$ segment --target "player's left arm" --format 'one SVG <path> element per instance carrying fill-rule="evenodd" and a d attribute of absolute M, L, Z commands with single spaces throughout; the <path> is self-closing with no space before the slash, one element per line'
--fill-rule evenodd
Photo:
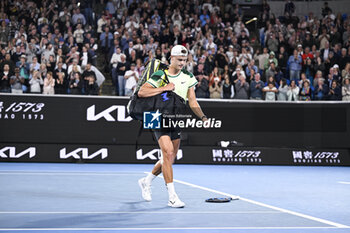
<path fill-rule="evenodd" d="M 189 87 L 187 94 L 189 105 L 191 109 L 195 114 L 198 117 L 202 120 L 204 121 L 208 120 L 206 116 L 203 112 L 201 108 L 196 99 L 194 88 L 195 87 L 191 87 L 190 89 Z"/>

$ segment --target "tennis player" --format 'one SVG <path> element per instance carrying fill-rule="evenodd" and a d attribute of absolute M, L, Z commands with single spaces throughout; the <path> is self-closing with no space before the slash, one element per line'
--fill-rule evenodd
<path fill-rule="evenodd" d="M 144 84 L 141 87 L 138 93 L 140 97 L 148 97 L 156 95 L 166 91 L 173 91 L 184 99 L 188 101 L 191 109 L 200 119 L 204 121 L 208 120 L 202 111 L 196 99 L 194 88 L 197 83 L 195 76 L 191 73 L 182 69 L 186 65 L 188 53 L 187 49 L 181 45 L 177 45 L 172 48 L 171 53 L 170 64 L 167 73 L 169 83 L 165 85 L 163 81 L 165 74 L 163 70 L 159 70 L 153 74 L 149 80 Z M 169 196 L 168 206 L 176 208 L 181 208 L 185 206 L 185 203 L 181 201 L 175 191 L 173 180 L 173 171 L 172 164 L 173 164 L 180 146 L 180 141 L 181 131 L 177 128 L 172 129 L 162 129 L 159 131 L 154 131 L 155 136 L 162 152 L 162 159 L 156 163 L 151 173 L 138 181 L 142 191 L 142 197 L 147 201 L 151 201 L 151 182 L 162 172 L 165 181 Z"/>

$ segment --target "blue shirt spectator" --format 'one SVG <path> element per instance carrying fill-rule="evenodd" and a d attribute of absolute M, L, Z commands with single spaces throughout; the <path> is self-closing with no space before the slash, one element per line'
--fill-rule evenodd
<path fill-rule="evenodd" d="M 76 24 L 81 23 L 83 25 L 87 24 L 86 23 L 86 20 L 84 15 L 80 13 L 80 9 L 78 7 L 77 9 L 76 7 L 75 12 L 72 17 L 72 21 L 73 25 L 78 25 Z"/>
<path fill-rule="evenodd" d="M 251 74 L 250 70 L 252 69 L 256 72 L 254 73 L 258 73 L 258 68 L 255 64 L 255 61 L 253 60 L 251 60 L 247 66 L 245 70 L 246 75 L 249 77 L 251 76 Z"/>
<path fill-rule="evenodd" d="M 253 99 L 262 100 L 263 96 L 263 94 L 262 89 L 264 88 L 264 84 L 260 79 L 260 75 L 259 73 L 255 73 L 254 80 L 253 79 L 250 85 L 250 99 Z"/>
<path fill-rule="evenodd" d="M 301 63 L 302 65 L 302 57 L 299 55 L 297 50 L 294 50 L 293 55 L 289 57 L 288 61 L 288 65 L 290 73 L 290 77 L 289 75 L 290 80 L 299 80 L 300 78 L 300 73 L 302 68 Z"/>
<path fill-rule="evenodd" d="M 202 15 L 200 15 L 201 25 L 204 26 L 206 25 L 207 21 L 207 19 L 210 19 L 209 15 L 208 15 L 206 10 L 204 10 Z"/>
<path fill-rule="evenodd" d="M 329 90 L 328 85 L 327 86 L 324 82 L 324 80 L 325 79 L 322 78 L 318 79 L 318 82 L 316 88 L 315 86 L 314 95 L 314 99 L 317 100 L 325 100 L 328 94 Z"/>
<path fill-rule="evenodd" d="M 109 27 L 105 27 L 105 31 L 100 35 L 101 47 L 104 48 L 110 48 L 112 47 L 113 35 L 113 34 L 109 32 Z"/>

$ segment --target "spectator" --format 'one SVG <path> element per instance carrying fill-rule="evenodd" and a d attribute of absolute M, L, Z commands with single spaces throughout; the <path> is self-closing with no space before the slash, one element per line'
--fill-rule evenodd
<path fill-rule="evenodd" d="M 48 70 L 47 72 L 46 64 L 42 63 L 40 66 L 39 72 L 41 77 L 44 79 L 46 77 Z"/>
<path fill-rule="evenodd" d="M 55 87 L 55 80 L 54 80 L 52 72 L 48 72 L 45 78 L 44 79 L 43 94 L 47 94 L 51 95 L 55 94 L 54 85 Z"/>
<path fill-rule="evenodd" d="M 304 53 L 303 48 L 301 44 L 298 44 L 297 47 L 297 51 L 298 55 L 302 56 Z"/>
<path fill-rule="evenodd" d="M 329 44 L 330 36 L 327 32 L 327 28 L 323 27 L 322 29 L 322 33 L 318 38 L 318 42 L 320 45 L 319 47 L 323 56 L 323 60 L 325 60 L 327 58 L 329 50 Z M 326 54 L 323 53 L 326 52 Z"/>
<path fill-rule="evenodd" d="M 82 47 L 84 40 L 84 29 L 82 28 L 82 24 L 80 23 L 79 22 L 76 26 L 76 30 L 74 31 L 73 36 L 74 37 L 76 42 L 80 49 Z"/>
<path fill-rule="evenodd" d="M 342 93 L 342 100 L 345 101 L 350 101 L 350 78 L 344 78 L 343 82 Z"/>
<path fill-rule="evenodd" d="M 55 56 L 54 49 L 53 45 L 49 43 L 48 44 L 43 46 L 42 49 L 41 59 L 41 63 L 45 63 L 46 64 L 49 60 L 50 55 Z"/>
<path fill-rule="evenodd" d="M 96 82 L 96 78 L 93 76 L 88 76 L 87 81 L 86 89 L 86 93 L 84 94 L 91 95 L 98 95 L 99 93 L 99 88 Z"/>
<path fill-rule="evenodd" d="M 238 60 L 238 61 L 241 66 L 245 66 L 248 65 L 249 61 L 252 59 L 252 55 L 249 53 L 248 52 L 246 48 L 242 48 L 241 54 L 239 55 Z"/>
<path fill-rule="evenodd" d="M 242 44 L 243 43 L 245 43 L 242 41 L 249 41 L 249 34 L 248 36 L 246 30 L 241 30 L 241 33 L 237 40 L 238 44 L 242 47 L 243 47 Z"/>
<path fill-rule="evenodd" d="M 6 46 L 8 42 L 9 34 L 10 36 L 10 30 L 8 26 L 7 28 L 6 21 L 4 20 L 1 21 L 0 34 L 0 45 L 2 46 Z"/>
<path fill-rule="evenodd" d="M 285 50 L 285 48 L 286 47 L 282 46 L 279 48 L 279 52 L 277 56 L 277 60 L 280 68 L 282 72 L 283 73 L 285 74 L 286 73 L 286 69 L 288 60 L 288 56 Z"/>
<path fill-rule="evenodd" d="M 277 73 L 276 67 L 274 62 L 272 62 L 274 61 L 270 62 L 269 67 L 266 71 L 266 77 L 273 77 L 275 80 L 275 77 Z"/>
<path fill-rule="evenodd" d="M 273 82 L 275 87 L 278 88 L 279 88 L 279 87 L 278 83 L 277 83 L 275 78 L 273 76 L 269 76 L 267 79 L 267 81 L 266 81 L 264 86 L 268 86 L 269 81 L 270 82 Z"/>
<path fill-rule="evenodd" d="M 72 94 L 77 95 L 82 94 L 82 92 L 83 84 L 81 80 L 81 76 L 80 72 L 72 72 L 73 75 L 71 75 L 69 83 L 69 93 Z"/>
<path fill-rule="evenodd" d="M 24 77 L 21 77 L 20 74 L 20 70 L 19 68 L 15 68 L 15 74 L 10 77 L 11 91 L 11 93 L 17 94 L 21 94 L 23 93 L 23 89 L 22 87 L 24 83 Z"/>
<path fill-rule="evenodd" d="M 288 62 L 289 70 L 289 79 L 292 80 L 297 80 L 297 82 L 300 78 L 300 74 L 301 70 L 302 59 L 300 55 L 299 56 L 297 50 L 294 50 L 293 55 L 289 57 Z"/>
<path fill-rule="evenodd" d="M 302 53 L 304 54 L 301 54 L 302 59 L 303 63 L 303 65 L 306 65 L 307 59 L 308 58 L 311 60 L 315 59 L 314 58 L 313 54 L 310 52 L 310 48 L 309 47 L 305 47 L 305 52 Z"/>
<path fill-rule="evenodd" d="M 287 1 L 286 2 L 284 12 L 284 14 L 288 16 L 288 17 L 292 17 L 295 11 L 295 7 L 294 3 L 290 0 L 289 0 Z"/>
<path fill-rule="evenodd" d="M 338 81 L 337 77 L 338 76 L 334 75 L 334 69 L 332 66 L 329 70 L 329 73 L 327 77 L 327 84 L 330 88 L 332 85 L 333 80 Z"/>
<path fill-rule="evenodd" d="M 87 63 L 84 71 L 81 78 L 82 78 L 83 86 L 83 94 L 87 94 L 88 93 L 84 93 L 87 88 L 88 83 L 94 81 L 95 83 L 96 78 L 96 74 L 94 70 L 92 70 L 91 63 Z M 91 78 L 92 76 L 93 80 Z"/>
<path fill-rule="evenodd" d="M 301 77 L 299 81 L 298 82 L 299 88 L 302 88 L 303 84 L 306 80 L 309 80 L 310 82 L 311 89 L 314 90 L 313 84 L 312 86 L 311 84 L 311 80 L 308 79 L 305 73 L 301 73 Z"/>
<path fill-rule="evenodd" d="M 186 66 L 186 70 L 192 73 L 194 72 L 194 68 L 196 65 L 196 63 L 193 59 L 193 57 L 191 53 L 189 53 L 188 56 L 188 60 Z"/>
<path fill-rule="evenodd" d="M 226 53 L 227 58 L 228 56 L 229 62 L 230 64 L 234 58 L 234 53 L 233 49 L 234 49 L 233 45 L 229 45 L 229 48 L 227 52 Z"/>
<path fill-rule="evenodd" d="M 136 61 L 136 65 L 135 70 L 138 72 L 139 76 L 140 77 L 141 77 L 143 72 L 145 68 L 142 63 L 141 59 L 139 57 Z"/>
<path fill-rule="evenodd" d="M 269 54 L 269 57 L 266 61 L 265 59 L 264 70 L 266 70 L 271 66 L 269 65 L 273 62 L 276 68 L 277 66 L 278 68 L 278 61 L 275 57 L 275 54 L 272 50 Z"/>
<path fill-rule="evenodd" d="M 234 92 L 234 88 L 231 82 L 230 83 L 230 79 L 227 73 L 224 77 L 224 80 L 222 90 L 222 98 L 225 99 L 233 99 L 235 93 Z"/>
<path fill-rule="evenodd" d="M 238 80 L 235 84 L 235 91 L 236 89 L 235 95 L 235 99 L 249 99 L 249 85 L 246 81 L 246 77 L 239 72 L 237 75 L 238 76 Z"/>
<path fill-rule="evenodd" d="M 203 63 L 199 63 L 197 67 L 197 69 L 194 73 L 198 83 L 195 90 L 196 96 L 198 98 L 208 98 L 209 96 L 209 78 L 207 74 L 204 70 L 204 65 Z"/>
<path fill-rule="evenodd" d="M 255 64 L 255 61 L 252 59 L 248 64 L 245 70 L 246 75 L 250 77 L 251 77 L 251 72 L 252 68 L 254 70 L 254 74 L 257 73 L 258 73 L 258 68 Z"/>
<path fill-rule="evenodd" d="M 259 51 L 261 50 L 257 49 L 255 54 L 254 57 L 255 60 L 258 60 L 259 67 L 259 71 L 261 75 L 265 69 L 265 65 L 267 62 L 269 58 L 268 50 L 265 46 L 263 49 L 263 53 L 260 54 Z"/>
<path fill-rule="evenodd" d="M 116 69 L 118 80 L 116 84 L 116 90 L 118 90 L 118 95 L 120 96 L 124 96 L 125 94 L 125 80 L 124 76 L 127 69 L 128 69 L 128 65 L 126 60 L 126 56 L 123 54 L 120 56 L 121 60 L 122 61 L 118 62 Z"/>
<path fill-rule="evenodd" d="M 224 51 L 224 49 L 222 46 L 218 51 L 218 52 L 215 57 L 215 62 L 216 68 L 217 66 L 221 74 L 223 71 L 225 66 L 228 65 L 229 59 L 226 55 Z"/>
<path fill-rule="evenodd" d="M 329 90 L 328 85 L 324 83 L 324 79 L 323 78 L 319 78 L 317 81 L 317 85 L 314 92 L 314 99 L 317 100 L 325 100 L 329 92 Z"/>
<path fill-rule="evenodd" d="M 76 25 L 80 23 L 80 24 L 84 25 L 86 24 L 86 20 L 84 15 L 82 13 L 81 15 L 80 8 L 75 8 L 77 9 L 73 10 L 72 21 L 73 25 Z"/>
<path fill-rule="evenodd" d="M 307 59 L 306 57 L 305 63 L 302 68 L 302 72 L 305 73 L 306 77 L 311 81 L 312 84 L 313 82 L 313 78 L 315 74 L 315 69 L 311 59 L 308 57 Z"/>
<path fill-rule="evenodd" d="M 137 84 L 139 78 L 139 74 L 138 73 L 135 69 L 136 64 L 134 63 L 133 62 L 130 66 L 130 70 L 126 71 L 124 77 L 126 79 L 125 84 L 125 95 L 127 96 L 131 96 Z"/>
<path fill-rule="evenodd" d="M 329 47 L 329 43 L 327 39 L 325 43 L 324 41 L 324 44 L 321 48 L 321 44 L 320 47 L 321 58 L 323 61 L 327 61 L 325 60 L 329 59 L 329 53 L 334 51 Z M 324 30 L 325 32 L 325 29 Z"/>
<path fill-rule="evenodd" d="M 210 87 L 214 82 L 214 79 L 216 78 L 220 78 L 218 79 L 221 80 L 221 73 L 220 75 L 218 67 L 214 67 L 214 68 L 210 75 L 209 76 L 209 83 Z"/>
<path fill-rule="evenodd" d="M 334 52 L 332 51 L 330 51 L 328 57 L 324 62 L 325 66 L 325 69 L 328 70 L 332 67 L 334 67 L 335 64 L 336 66 L 337 60 L 334 55 Z"/>
<path fill-rule="evenodd" d="M 67 94 L 67 87 L 68 89 L 67 79 L 65 77 L 65 73 L 63 72 L 57 72 L 56 75 L 57 75 L 56 82 L 54 88 L 55 94 Z"/>
<path fill-rule="evenodd" d="M 329 2 L 324 2 L 324 7 L 322 9 L 322 16 L 325 17 L 330 13 L 332 12 L 331 8 L 329 8 L 328 3 Z"/>
<path fill-rule="evenodd" d="M 314 70 L 318 71 L 316 72 L 320 71 L 322 75 L 325 75 L 326 71 L 325 65 L 322 61 L 321 57 L 317 57 L 316 59 L 316 63 L 314 67 Z"/>
<path fill-rule="evenodd" d="M 291 83 L 287 92 L 288 101 L 298 101 L 299 99 L 299 94 L 300 90 L 298 86 L 297 87 L 296 82 L 295 80 L 291 80 Z"/>
<path fill-rule="evenodd" d="M 30 79 L 29 83 L 30 85 L 30 92 L 33 93 L 40 94 L 41 92 L 41 85 L 45 84 L 44 83 L 40 73 L 38 70 L 33 70 Z"/>
<path fill-rule="evenodd" d="M 280 80 L 280 84 L 278 90 L 277 99 L 280 101 L 287 101 L 288 99 L 288 95 L 287 95 L 289 88 L 288 83 L 287 85 L 287 80 L 284 78 Z"/>
<path fill-rule="evenodd" d="M 104 12 L 103 12 L 101 16 L 97 21 L 97 32 L 99 35 L 103 32 L 103 28 L 106 24 L 107 26 L 108 20 Z"/>
<path fill-rule="evenodd" d="M 337 80 L 338 84 L 341 83 L 342 77 L 339 70 L 339 66 L 336 64 L 334 64 L 333 67 L 333 75 L 335 80 Z"/>
<path fill-rule="evenodd" d="M 348 63 L 346 63 L 346 65 L 344 69 L 342 71 L 341 76 L 343 80 L 347 78 L 350 78 L 350 62 Z"/>
<path fill-rule="evenodd" d="M 276 94 L 278 91 L 278 90 L 275 86 L 274 82 L 268 82 L 268 85 L 263 88 L 262 90 L 265 94 L 265 100 L 268 101 L 276 101 Z"/>
<path fill-rule="evenodd" d="M 88 51 L 87 47 L 83 46 L 82 49 L 82 55 L 80 59 L 80 64 L 82 68 L 86 68 L 85 67 L 89 62 L 91 65 L 92 60 L 88 52 Z"/>
<path fill-rule="evenodd" d="M 350 25 L 347 25 L 346 30 L 343 34 L 342 38 L 343 42 L 343 46 L 345 47 L 349 47 L 350 45 Z"/>
<path fill-rule="evenodd" d="M 78 64 L 78 60 L 76 59 L 74 59 L 72 64 L 70 65 L 69 66 L 67 70 L 69 76 L 73 71 L 75 72 L 79 72 L 81 75 L 82 71 L 81 66 Z"/>
<path fill-rule="evenodd" d="M 207 20 L 210 20 L 210 18 L 207 12 L 207 10 L 203 10 L 202 16 L 201 14 L 200 17 L 199 16 L 201 22 L 201 26 L 203 26 L 207 24 Z"/>
<path fill-rule="evenodd" d="M 10 69 L 10 65 L 9 64 L 5 64 L 3 67 L 3 70 L 1 75 L 0 76 L 1 80 L 0 81 L 0 92 L 7 93 L 11 93 L 11 89 L 10 82 L 12 75 L 12 73 Z"/>
<path fill-rule="evenodd" d="M 213 54 L 209 54 L 206 50 L 204 56 L 206 57 L 204 66 L 205 68 L 205 70 L 208 74 L 212 72 L 215 66 L 215 62 Z"/>
<path fill-rule="evenodd" d="M 254 80 L 251 81 L 250 86 L 250 99 L 258 100 L 262 100 L 263 96 L 263 94 L 262 89 L 264 88 L 264 84 L 261 80 L 260 77 L 260 73 L 256 73 L 254 77 Z"/>
<path fill-rule="evenodd" d="M 217 75 L 215 78 L 214 76 L 213 83 L 209 86 L 210 98 L 215 99 L 219 99 L 221 98 L 223 89 L 221 81 L 219 77 Z"/>
<path fill-rule="evenodd" d="M 276 71 L 275 75 L 275 79 L 277 84 L 283 79 L 285 78 L 284 74 L 283 73 L 279 67 L 276 67 L 275 69 Z M 291 81 L 287 80 L 287 84 L 291 83 L 289 82 Z M 278 87 L 277 85 L 275 86 Z"/>
<path fill-rule="evenodd" d="M 278 51 L 279 41 L 277 40 L 276 35 L 275 33 L 271 33 L 271 34 L 267 41 L 267 48 L 271 51 L 275 53 Z"/>
<path fill-rule="evenodd" d="M 109 60 L 108 56 L 110 48 L 112 47 L 113 40 L 113 36 L 108 26 L 106 26 L 104 27 L 104 31 L 105 32 L 101 33 L 100 38 L 102 51 L 105 55 L 105 62 L 107 63 Z"/>
<path fill-rule="evenodd" d="M 302 87 L 300 89 L 299 96 L 299 100 L 304 101 L 310 101 L 312 98 L 312 94 L 313 96 L 312 90 L 310 86 L 310 82 L 307 78 L 302 84 Z"/>
<path fill-rule="evenodd" d="M 345 69 L 347 63 L 350 63 L 350 58 L 347 54 L 347 50 L 346 48 L 342 48 L 341 50 L 341 54 L 339 60 L 339 67 L 341 71 L 344 69 Z"/>
<path fill-rule="evenodd" d="M 342 100 L 342 91 L 338 84 L 336 80 L 333 80 L 330 87 L 328 95 L 328 99 L 331 100 L 335 101 L 338 100 Z"/>

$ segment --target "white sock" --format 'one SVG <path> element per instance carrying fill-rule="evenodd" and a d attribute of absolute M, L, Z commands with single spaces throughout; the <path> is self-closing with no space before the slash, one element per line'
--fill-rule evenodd
<path fill-rule="evenodd" d="M 145 179 L 145 182 L 150 185 L 152 182 L 157 176 L 153 175 L 152 173 L 148 173 L 148 174 Z"/>
<path fill-rule="evenodd" d="M 175 190 L 174 183 L 167 183 L 166 185 L 168 190 L 169 198 L 169 199 L 177 196 Z"/>

